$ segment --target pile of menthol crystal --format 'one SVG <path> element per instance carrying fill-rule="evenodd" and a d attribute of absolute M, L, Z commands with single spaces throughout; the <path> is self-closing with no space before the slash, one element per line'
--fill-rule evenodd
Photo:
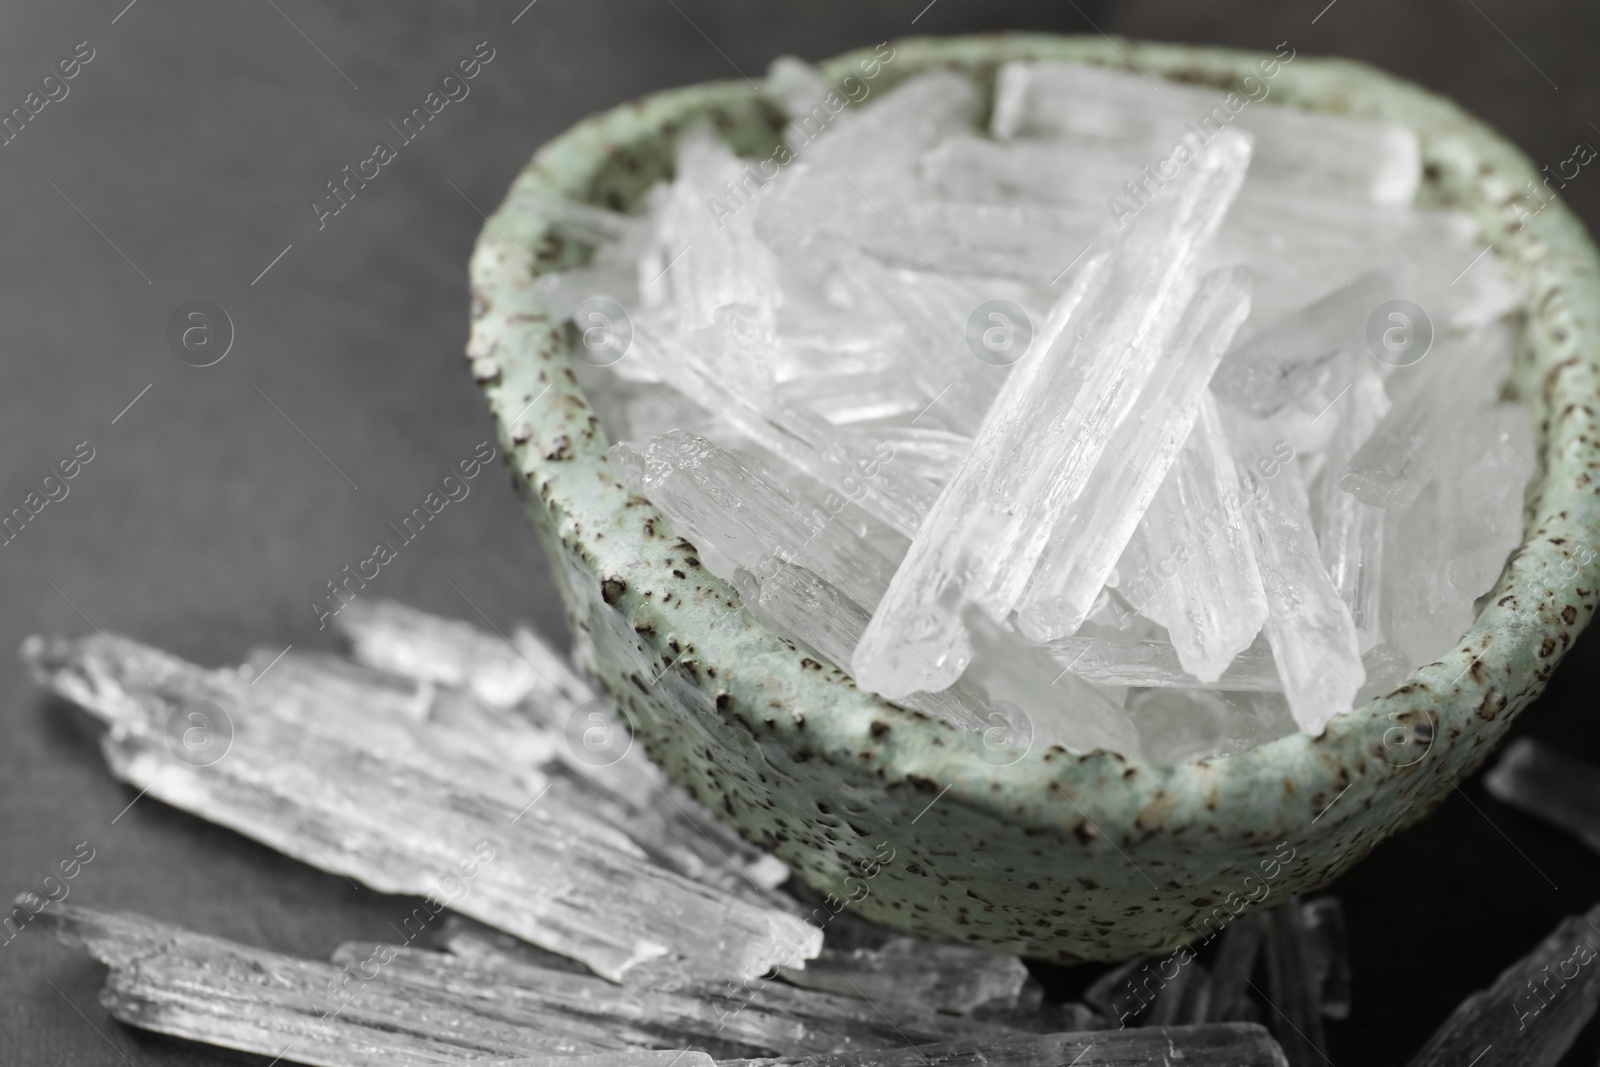
<path fill-rule="evenodd" d="M 1415 206 L 1421 166 L 1415 134 L 1392 123 L 1306 112 L 1265 100 L 1284 60 L 1265 60 L 1248 96 L 1156 82 L 1140 74 L 1065 63 L 1015 63 L 1002 68 L 985 125 L 985 96 L 966 75 L 937 70 L 878 91 L 893 54 L 852 75 L 851 108 L 814 69 L 792 59 L 773 64 L 766 89 L 791 115 L 784 145 L 766 157 L 739 158 L 707 127 L 680 138 L 674 181 L 653 188 L 633 215 L 548 204 L 558 229 L 595 247 L 587 266 L 540 280 L 545 307 L 567 317 L 583 383 L 611 439 L 615 471 L 660 510 L 767 628 L 846 669 L 863 690 L 975 730 L 1005 717 L 1022 740 L 1168 762 L 1233 752 L 1300 730 L 1318 734 L 1332 717 L 1392 688 L 1459 641 L 1517 543 L 1534 450 L 1530 417 L 1507 383 L 1521 335 L 1520 296 L 1463 213 Z"/>

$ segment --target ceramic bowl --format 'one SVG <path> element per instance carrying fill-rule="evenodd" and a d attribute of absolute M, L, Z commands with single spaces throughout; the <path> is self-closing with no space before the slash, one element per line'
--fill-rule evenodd
<path fill-rule="evenodd" d="M 708 119 L 740 153 L 766 158 L 778 143 L 783 120 L 773 102 L 747 81 L 711 83 L 654 94 L 583 121 L 539 150 L 483 230 L 471 261 L 471 367 L 493 410 L 517 486 L 561 590 L 581 661 L 631 718 L 638 741 L 678 784 L 836 903 L 908 932 L 1056 961 L 1121 959 L 1211 937 L 1243 910 L 1327 885 L 1389 835 L 1423 818 L 1486 758 L 1542 687 L 1592 615 L 1600 583 L 1591 533 L 1596 528 L 1598 257 L 1580 224 L 1559 202 L 1540 207 L 1528 186 L 1541 176 L 1520 152 L 1451 102 L 1360 63 L 1298 55 L 1274 78 L 1272 100 L 1258 104 L 1391 119 L 1415 129 L 1423 146 L 1425 200 L 1466 210 L 1527 296 L 1527 352 L 1512 377 L 1535 412 L 1543 474 L 1531 469 L 1525 537 L 1465 640 L 1397 690 L 1334 720 L 1322 736 L 1293 735 L 1236 755 L 1168 766 L 1042 747 L 999 760 L 975 738 L 858 690 L 849 677 L 761 628 L 650 503 L 628 493 L 606 462 L 606 438 L 572 370 L 566 324 L 534 292 L 535 273 L 581 264 L 585 251 L 550 230 L 548 197 L 568 197 L 624 211 L 671 171 L 675 135 Z M 958 68 L 991 87 L 998 65 L 1013 59 L 1063 59 L 1143 70 L 1148 76 L 1231 89 L 1265 57 L 1251 53 L 1110 39 L 1019 34 L 895 41 L 876 88 L 936 67 Z M 867 49 L 822 65 L 836 84 L 876 51 Z"/>

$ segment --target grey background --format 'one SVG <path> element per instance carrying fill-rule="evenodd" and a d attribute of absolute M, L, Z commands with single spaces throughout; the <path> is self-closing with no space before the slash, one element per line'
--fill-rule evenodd
<path fill-rule="evenodd" d="M 121 631 L 208 665 L 235 662 L 252 646 L 331 647 L 308 602 L 493 431 L 461 357 L 466 322 L 465 261 L 481 219 L 534 148 L 582 116 L 659 87 L 760 72 L 781 52 L 815 58 L 892 36 L 1015 28 L 1105 32 L 1362 57 L 1460 100 L 1544 163 L 1566 158 L 1577 140 L 1600 144 L 1596 8 L 1545 1 L 1216 3 L 921 0 L 784 4 L 706 0 L 542 0 L 487 3 L 314 2 L 37 1 L 0 8 L 0 107 L 10 109 L 80 40 L 97 50 L 62 101 L 50 104 L 0 156 L 5 235 L 0 251 L 0 511 L 18 505 L 57 460 L 87 439 L 97 457 L 15 542 L 0 549 L 0 651 L 33 632 Z M 131 909 L 272 949 L 323 958 L 343 939 L 380 937 L 410 903 L 361 890 L 147 799 L 108 778 L 85 720 L 43 699 L 9 654 L 0 657 L 0 894 L 27 891 L 85 839 L 97 855 L 72 884 L 73 902 Z M 1330 1029 L 1333 1062 L 1401 1063 L 1451 1007 L 1569 914 L 1600 897 L 1600 862 L 1557 833 L 1500 807 L 1471 784 L 1428 822 L 1388 844 L 1340 885 L 1355 929 L 1356 1019 Z M 532 622 L 560 642 L 559 610 L 501 468 L 492 469 L 369 588 L 451 616 Z M 0 1064 L 264 1062 L 133 1031 L 111 1021 L 95 1000 L 104 970 L 32 931 L 0 949 Z M 487 38 L 498 51 L 463 102 L 452 104 L 320 233 L 307 203 L 346 164 L 355 165 L 452 63 Z M 1520 728 L 1600 762 L 1579 696 L 1590 692 L 1592 640 L 1583 642 Z M 225 306 L 238 334 L 228 358 L 205 370 L 180 364 L 163 341 L 168 313 L 195 297 Z M 1565 195 L 1592 226 L 1600 219 L 1600 176 L 1584 172 Z M 1040 972 L 1067 994 L 1093 971 Z M 1568 1061 L 1594 1062 L 1593 1040 Z"/>

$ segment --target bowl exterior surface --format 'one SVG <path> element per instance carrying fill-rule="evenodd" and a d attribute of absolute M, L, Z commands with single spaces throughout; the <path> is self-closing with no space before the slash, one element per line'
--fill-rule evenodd
<path fill-rule="evenodd" d="M 1120 959 L 1211 939 L 1236 915 L 1327 884 L 1393 832 L 1425 816 L 1492 752 L 1515 716 L 1536 697 L 1593 612 L 1600 583 L 1595 555 L 1599 262 L 1584 229 L 1558 201 L 1540 209 L 1529 186 L 1541 177 L 1522 154 L 1450 102 L 1361 64 L 1296 55 L 1279 69 L 1266 104 L 1398 120 L 1421 135 L 1427 200 L 1465 209 L 1528 298 L 1526 341 L 1512 378 L 1536 414 L 1541 456 L 1531 457 L 1526 535 L 1464 642 L 1396 691 L 1335 720 L 1321 737 L 1292 736 L 1235 756 L 1167 767 L 1049 747 L 999 755 L 982 740 L 860 692 L 846 675 L 760 628 L 649 503 L 630 494 L 607 465 L 607 441 L 572 369 L 562 310 L 543 307 L 533 287 L 536 273 L 578 265 L 584 252 L 550 231 L 548 197 L 569 197 L 624 210 L 670 171 L 674 137 L 708 120 L 741 152 L 764 159 L 780 141 L 783 116 L 747 82 L 714 83 L 656 94 L 583 121 L 538 152 L 482 232 L 472 259 L 472 326 L 467 355 L 495 415 L 513 476 L 561 589 L 580 659 L 632 720 L 638 741 L 675 781 L 829 897 L 825 912 L 846 906 L 907 932 L 1061 962 Z M 937 66 L 961 69 L 991 87 L 997 66 L 1014 58 L 1063 59 L 1138 69 L 1150 76 L 1228 88 L 1257 72 L 1265 55 L 1092 37 L 998 35 L 898 41 L 824 64 L 835 83 L 876 59 L 875 91 Z"/>

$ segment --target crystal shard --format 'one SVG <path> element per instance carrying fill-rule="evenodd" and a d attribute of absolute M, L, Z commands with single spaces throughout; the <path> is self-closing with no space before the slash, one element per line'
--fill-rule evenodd
<path fill-rule="evenodd" d="M 1450 428 L 1464 424 L 1474 408 L 1489 403 L 1498 380 L 1491 367 L 1504 356 L 1507 342 L 1503 329 L 1491 328 L 1438 339 L 1419 365 L 1398 367 L 1389 384 L 1394 405 L 1345 466 L 1338 484 L 1366 504 L 1387 509 L 1414 501 L 1441 466 L 1460 446 Z"/>
<path fill-rule="evenodd" d="M 641 456 L 622 444 L 611 447 L 611 461 L 632 489 L 648 498 L 668 516 L 677 532 L 692 539 L 715 574 L 730 580 L 736 567 L 765 575 L 779 562 L 806 567 L 865 607 L 875 605 L 892 578 L 894 565 L 851 529 L 848 500 L 828 493 L 825 506 L 811 503 L 783 485 L 781 480 L 753 460 L 721 449 L 694 435 L 675 430 L 655 438 Z"/>
<path fill-rule="evenodd" d="M 1336 396 L 1329 404 L 1349 404 L 1329 442 L 1324 467 L 1315 484 L 1315 522 L 1320 555 L 1341 598 L 1349 608 L 1358 632 L 1358 645 L 1364 654 L 1382 639 L 1381 610 L 1381 582 L 1385 516 L 1383 510 L 1362 501 L 1339 486 L 1336 476 L 1388 411 L 1390 405 L 1378 375 L 1362 363 L 1348 387 L 1348 398 Z"/>
<path fill-rule="evenodd" d="M 1011 371 L 967 459 L 920 527 L 852 661 L 857 684 L 888 696 L 947 687 L 960 674 L 972 652 L 960 617 L 969 603 L 1000 622 L 1016 604 L 1053 531 L 1062 506 L 1078 496 L 1102 456 L 1114 428 L 1147 384 L 1162 346 L 1187 303 L 1195 259 L 1235 195 L 1250 157 L 1248 140 L 1228 134 L 1192 166 L 1188 180 L 1131 224 L 1115 256 L 1086 264 L 1034 347 Z"/>
<path fill-rule="evenodd" d="M 702 1052 L 690 1050 L 624 1050 L 612 1052 L 577 1056 L 567 1055 L 524 1057 L 483 1061 L 486 1067 L 716 1067 L 716 1061 Z"/>
<path fill-rule="evenodd" d="M 874 1003 L 925 1005 L 938 1011 L 965 1014 L 984 1006 L 996 1012 L 1015 1007 L 1028 973 L 1019 959 L 994 955 L 955 945 L 938 945 L 907 938 L 894 938 L 880 948 L 837 951 L 827 949 L 801 971 L 782 970 L 785 980 L 809 989 L 849 996 L 856 996 Z"/>
<path fill-rule="evenodd" d="M 1287 1067 L 1281 1050 L 1264 1028 L 1249 1023 L 1222 1023 L 1205 1025 L 1102 1030 L 1007 1038 L 990 1042 L 961 1041 L 942 1044 L 891 1048 L 871 1053 L 851 1053 L 791 1059 L 725 1062 L 722 1067 L 1068 1067 L 1151 1067 L 1156 1064 L 1184 1063 L 1185 1067 Z"/>
<path fill-rule="evenodd" d="M 23 651 L 41 683 L 88 709 L 111 726 L 102 748 L 114 775 L 155 797 L 245 834 L 303 862 L 388 892 L 450 899 L 454 909 L 580 961 L 610 979 L 645 978 L 663 985 L 760 975 L 781 952 L 798 951 L 800 961 L 820 951 L 821 934 L 743 877 L 724 878 L 722 887 L 691 879 L 668 864 L 707 869 L 702 856 L 674 849 L 670 818 L 632 820 L 640 805 L 564 768 L 581 762 L 565 736 L 481 704 L 460 691 L 429 694 L 411 681 L 370 672 L 354 684 L 336 667 L 286 660 L 251 683 L 235 671 L 207 671 L 121 637 L 115 653 L 100 639 L 46 641 L 33 637 Z M 205 765 L 174 756 L 168 724 L 183 721 L 196 700 L 207 714 L 231 722 L 232 740 L 223 757 Z M 472 890 L 455 900 L 464 876 Z"/>
<path fill-rule="evenodd" d="M 1600 915 L 1599 905 L 1584 915 L 1568 917 L 1526 956 L 1507 967 L 1488 988 L 1474 993 L 1463 1001 L 1410 1062 L 1410 1067 L 1446 1067 L 1477 1061 L 1478 1067 L 1554 1067 L 1592 1016 L 1600 999 L 1600 965 L 1597 961 L 1600 934 L 1595 927 Z"/>
<path fill-rule="evenodd" d="M 1600 853 L 1600 770 L 1546 743 L 1530 738 L 1519 738 L 1509 744 L 1483 780 L 1485 789 L 1498 800 L 1543 819 L 1571 833 L 1593 849 Z"/>
<path fill-rule="evenodd" d="M 545 1026 L 554 1031 L 580 1019 L 604 1027 L 619 1044 L 662 1048 L 694 1044 L 721 1049 L 720 1055 L 760 1052 L 788 1055 L 888 1048 L 907 1040 L 1002 1039 L 1013 1031 L 994 1023 L 937 1012 L 922 1003 L 865 1000 L 858 996 L 839 996 L 760 979 L 738 983 L 718 982 L 666 991 L 634 983 L 620 987 L 595 977 L 542 968 L 495 954 L 480 954 L 464 960 L 447 954 L 377 944 L 349 943 L 336 950 L 333 961 L 354 968 L 367 959 L 383 959 L 381 977 L 391 988 L 414 987 L 444 999 L 462 991 L 488 1015 L 526 1026 Z"/>
<path fill-rule="evenodd" d="M 1341 1020 L 1349 1017 L 1351 1005 L 1351 973 L 1348 955 L 1345 918 L 1341 903 L 1337 897 L 1325 896 L 1305 902 L 1302 907 L 1303 922 L 1307 936 L 1308 957 L 1313 986 L 1317 989 L 1322 1016 Z"/>
<path fill-rule="evenodd" d="M 64 940 L 81 945 L 111 968 L 102 1000 L 120 1021 L 158 1032 L 304 1063 L 356 1067 L 547 1055 L 588 1055 L 700 1045 L 721 1056 L 802 1055 L 898 1047 L 904 1040 L 1001 1042 L 1017 1032 L 1000 1024 L 939 1013 L 921 1005 L 888 1003 L 880 1005 L 755 979 L 742 983 L 719 982 L 673 991 L 616 985 L 592 975 L 541 967 L 490 951 L 463 957 L 387 943 L 349 943 L 338 948 L 331 963 L 300 959 L 196 933 L 134 915 L 56 904 L 41 919 Z M 654 1058 L 620 1059 L 650 1067 Z M 408 916 L 405 937 L 415 936 Z"/>
<path fill-rule="evenodd" d="M 334 1067 L 390 1067 L 394 1063 L 443 1064 L 469 1059 L 504 1058 L 539 1051 L 554 1053 L 597 1052 L 625 1047 L 595 1022 L 573 1018 L 562 1032 L 485 1018 L 454 994 L 441 996 L 382 981 L 365 981 L 342 966 L 286 956 L 194 933 L 127 913 L 101 913 L 71 905 L 55 905 L 39 917 L 64 940 L 81 945 L 111 969 L 100 999 L 116 1020 L 144 1029 L 268 1057 L 291 1055 L 294 1062 Z"/>
<path fill-rule="evenodd" d="M 1229 351 L 1211 386 L 1225 402 L 1256 418 L 1269 416 L 1313 387 L 1336 358 L 1365 351 L 1365 330 L 1370 313 L 1394 291 L 1394 282 L 1378 272 L 1370 272 L 1280 321 L 1253 334 Z"/>
<path fill-rule="evenodd" d="M 1048 642 L 1045 646 L 1066 671 L 1101 684 L 1156 688 L 1176 687 L 1229 690 L 1239 692 L 1280 692 L 1283 686 L 1270 648 L 1265 641 L 1256 641 L 1237 655 L 1220 674 L 1206 681 L 1185 671 L 1178 652 L 1171 642 L 1158 637 L 1147 638 L 1081 634 Z"/>
<path fill-rule="evenodd" d="M 1149 80 L 1140 73 L 1064 62 L 1013 62 L 1000 70 L 991 125 L 997 138 L 1049 137 L 1080 144 L 1113 146 L 1148 165 L 1141 173 L 1136 165 L 1123 192 L 1160 184 L 1169 158 L 1180 166 L 1231 127 L 1253 133 L 1261 143 L 1251 176 L 1299 186 L 1304 193 L 1399 206 L 1410 205 L 1420 179 L 1420 152 L 1415 134 L 1396 124 L 1319 114 L 1278 106 L 1257 106 L 1270 92 L 1270 82 L 1250 76 L 1242 94 Z"/>
<path fill-rule="evenodd" d="M 1241 752 L 1294 732 L 1295 723 L 1281 694 L 1198 691 L 1173 689 L 1132 690 L 1128 699 L 1129 714 L 1138 730 L 1144 758 L 1157 765 L 1173 765 Z"/>
<path fill-rule="evenodd" d="M 1326 1062 L 1320 980 L 1315 970 L 1311 940 L 1299 898 L 1291 897 L 1280 906 L 1267 913 L 1264 949 L 1267 983 L 1266 997 L 1272 1008 L 1271 1025 L 1292 1067 L 1307 1067 Z"/>
<path fill-rule="evenodd" d="M 1018 608 L 1018 626 L 1024 633 L 1038 641 L 1075 633 L 1086 617 L 1189 434 L 1198 413 L 1198 399 L 1249 308 L 1249 272 L 1243 268 L 1216 271 L 1206 276 L 1156 362 L 1134 410 L 1125 415 L 1108 442 L 1108 451 L 1058 522 Z"/>
<path fill-rule="evenodd" d="M 1139 546 L 1147 568 L 1139 609 L 1165 626 L 1181 667 L 1203 683 L 1217 682 L 1239 655 L 1249 648 L 1267 619 L 1268 607 L 1253 549 L 1240 508 L 1242 498 L 1239 478 L 1213 397 L 1209 391 L 1202 393 L 1196 425 L 1145 515 Z M 1123 582 L 1124 595 L 1130 595 L 1132 582 Z"/>
<path fill-rule="evenodd" d="M 1265 628 L 1292 713 L 1305 732 L 1320 733 L 1331 716 L 1349 710 L 1365 679 L 1353 617 L 1329 577 L 1319 555 L 1303 478 L 1292 452 L 1285 459 L 1281 441 L 1274 442 L 1269 428 L 1241 418 L 1235 454 L 1242 466 L 1271 471 L 1271 477 L 1256 481 L 1259 491 L 1245 509 L 1254 540 L 1253 544 L 1270 610 Z"/>
<path fill-rule="evenodd" d="M 1382 628 L 1388 642 L 1405 651 L 1413 668 L 1433 660 L 1455 646 L 1476 617 L 1475 601 L 1492 587 L 1522 537 L 1521 503 L 1528 483 L 1535 475 L 1532 417 L 1523 405 L 1505 404 L 1473 409 L 1463 404 L 1449 433 L 1454 445 L 1446 458 L 1449 465 L 1410 503 L 1385 509 Z M 1485 507 L 1491 499 L 1501 506 Z"/>

